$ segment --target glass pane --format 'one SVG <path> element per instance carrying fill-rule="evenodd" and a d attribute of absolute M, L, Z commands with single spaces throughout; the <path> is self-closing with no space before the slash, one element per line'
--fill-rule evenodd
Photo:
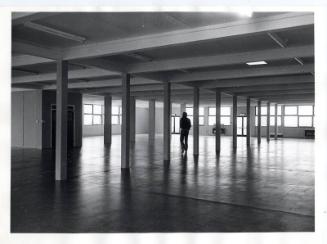
<path fill-rule="evenodd" d="M 297 116 L 285 116 L 284 119 L 284 126 L 287 127 L 297 127 Z"/>
<path fill-rule="evenodd" d="M 304 126 L 308 127 L 312 127 L 312 118 L 311 116 L 309 117 L 299 117 L 299 126 L 303 126 L 304 128 Z"/>
<path fill-rule="evenodd" d="M 242 127 L 238 127 L 237 129 L 237 133 L 238 135 L 242 135 Z"/>
<path fill-rule="evenodd" d="M 273 105 L 274 106 L 270 106 L 270 115 L 275 115 L 275 106 Z"/>
<path fill-rule="evenodd" d="M 122 116 L 119 116 L 119 124 L 122 124 Z"/>
<path fill-rule="evenodd" d="M 119 107 L 119 113 L 121 116 L 122 112 L 122 107 Z"/>
<path fill-rule="evenodd" d="M 188 116 L 192 116 L 193 114 L 193 108 L 191 107 L 186 107 L 186 112 Z"/>
<path fill-rule="evenodd" d="M 114 115 L 118 115 L 119 113 L 119 107 L 115 106 L 113 106 L 112 109 L 112 114 Z"/>
<path fill-rule="evenodd" d="M 313 106 L 299 106 L 298 109 L 299 109 L 298 114 L 301 115 L 313 115 Z"/>
<path fill-rule="evenodd" d="M 180 129 L 180 117 L 175 117 L 175 132 L 178 133 Z"/>
<path fill-rule="evenodd" d="M 84 115 L 84 125 L 92 125 L 92 115 Z"/>
<path fill-rule="evenodd" d="M 199 115 L 203 115 L 204 117 L 204 107 L 200 107 L 199 110 Z"/>
<path fill-rule="evenodd" d="M 267 107 L 263 107 L 262 105 L 261 110 L 261 115 L 267 115 Z"/>
<path fill-rule="evenodd" d="M 243 117 L 243 125 L 246 129 L 247 123 L 247 118 L 245 117 Z"/>
<path fill-rule="evenodd" d="M 261 126 L 266 126 L 267 124 L 267 117 L 265 116 L 261 116 Z"/>
<path fill-rule="evenodd" d="M 282 112 L 281 105 L 278 105 L 278 112 L 277 110 L 278 114 L 278 115 L 282 115 L 282 114 L 281 110 Z"/>
<path fill-rule="evenodd" d="M 277 125 L 280 126 L 281 126 L 281 116 L 278 116 L 277 121 Z"/>
<path fill-rule="evenodd" d="M 119 124 L 119 116 L 115 115 L 113 115 L 112 118 L 112 124 Z"/>
<path fill-rule="evenodd" d="M 296 115 L 297 113 L 297 106 L 285 106 L 285 115 Z"/>
<path fill-rule="evenodd" d="M 237 128 L 241 128 L 242 126 L 242 117 L 237 117 Z"/>
<path fill-rule="evenodd" d="M 211 125 L 215 125 L 216 123 L 216 117 L 214 116 L 209 116 L 208 119 L 209 117 L 208 124 Z"/>
<path fill-rule="evenodd" d="M 193 125 L 193 116 L 187 116 L 190 120 L 191 121 L 191 125 Z"/>
<path fill-rule="evenodd" d="M 84 105 L 84 113 L 91 114 L 92 114 L 92 105 Z"/>
<path fill-rule="evenodd" d="M 97 125 L 100 124 L 101 124 L 102 118 L 101 117 L 103 116 L 99 115 L 93 115 L 93 124 Z"/>
<path fill-rule="evenodd" d="M 255 116 L 255 126 L 258 126 L 258 116 Z"/>
<path fill-rule="evenodd" d="M 231 113 L 231 108 L 229 107 L 221 107 L 221 115 L 230 115 Z"/>
<path fill-rule="evenodd" d="M 175 132 L 174 129 L 174 117 L 171 117 L 171 132 L 174 133 Z"/>
<path fill-rule="evenodd" d="M 204 117 L 202 116 L 200 117 L 199 118 L 199 125 L 204 125 Z"/>
<path fill-rule="evenodd" d="M 275 124 L 275 116 L 271 117 L 270 118 L 270 126 L 274 126 Z"/>
<path fill-rule="evenodd" d="M 93 114 L 101 114 L 102 113 L 101 106 L 102 105 L 93 105 Z"/>
<path fill-rule="evenodd" d="M 214 107 L 209 107 L 209 115 L 216 115 L 216 108 Z"/>
<path fill-rule="evenodd" d="M 231 124 L 230 119 L 230 117 L 228 116 L 224 116 L 222 117 L 221 118 L 221 124 L 224 125 L 230 125 Z"/>
<path fill-rule="evenodd" d="M 244 129 L 243 127 L 243 135 L 247 135 L 246 131 L 247 132 L 246 126 Z"/>

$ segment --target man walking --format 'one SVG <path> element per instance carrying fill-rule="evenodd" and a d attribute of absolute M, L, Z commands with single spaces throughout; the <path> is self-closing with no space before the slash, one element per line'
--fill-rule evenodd
<path fill-rule="evenodd" d="M 180 130 L 181 128 L 180 135 L 180 140 L 182 148 L 182 153 L 188 149 L 188 137 L 189 131 L 191 127 L 191 122 L 189 118 L 187 118 L 187 113 L 185 112 L 183 112 L 183 115 L 181 119 L 180 120 Z"/>

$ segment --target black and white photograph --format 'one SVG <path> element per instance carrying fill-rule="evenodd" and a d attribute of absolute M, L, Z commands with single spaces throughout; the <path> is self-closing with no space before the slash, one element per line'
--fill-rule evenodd
<path fill-rule="evenodd" d="M 314 234 L 318 230 L 317 223 L 317 203 L 316 130 L 322 106 L 316 104 L 316 74 L 315 69 L 317 46 L 316 12 L 311 9 L 286 10 L 239 8 L 228 11 L 126 10 L 99 11 L 23 9 L 10 12 L 10 60 L 9 109 L 10 159 L 7 174 L 10 180 L 7 190 L 10 197 L 8 205 L 9 235 L 26 234 L 156 234 L 232 234 Z"/>

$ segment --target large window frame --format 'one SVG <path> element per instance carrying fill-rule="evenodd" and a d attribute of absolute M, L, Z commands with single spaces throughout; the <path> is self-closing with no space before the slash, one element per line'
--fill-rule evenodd
<path fill-rule="evenodd" d="M 267 125 L 267 106 L 262 106 L 261 109 L 261 125 L 262 127 L 266 127 Z M 277 126 L 282 126 L 282 106 L 280 105 L 278 105 L 277 110 Z M 270 126 L 275 126 L 275 106 L 270 106 Z M 257 128 L 258 124 L 258 108 L 259 107 L 255 106 L 255 125 Z"/>
<path fill-rule="evenodd" d="M 83 104 L 83 125 L 89 126 L 96 125 L 103 125 L 104 123 L 104 105 L 100 104 L 94 104 L 87 103 Z M 91 118 L 91 123 L 86 123 L 86 117 L 87 117 Z M 90 106 L 90 111 L 87 111 L 86 106 Z M 100 107 L 100 112 L 99 110 Z"/>
<path fill-rule="evenodd" d="M 231 125 L 231 107 L 229 106 L 222 106 L 220 110 L 221 118 L 221 125 L 223 125 L 227 126 Z M 212 126 L 216 124 L 216 107 L 209 107 L 208 116 L 208 125 Z M 227 109 L 229 110 L 226 110 Z"/>
<path fill-rule="evenodd" d="M 121 125 L 122 123 L 122 107 L 120 106 L 112 106 L 112 115 L 111 113 L 112 119 L 112 125 Z"/>
<path fill-rule="evenodd" d="M 204 120 L 204 107 L 199 107 L 199 124 L 200 126 L 204 126 L 205 125 Z M 192 124 L 193 124 L 193 106 L 186 106 L 185 110 L 189 119 L 190 119 Z"/>

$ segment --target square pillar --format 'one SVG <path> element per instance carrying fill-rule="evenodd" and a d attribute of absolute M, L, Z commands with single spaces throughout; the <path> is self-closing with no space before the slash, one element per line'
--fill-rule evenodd
<path fill-rule="evenodd" d="M 149 101 L 149 141 L 153 141 L 155 138 L 155 100 L 153 99 Z"/>
<path fill-rule="evenodd" d="M 275 116 L 274 120 L 275 119 L 274 134 L 275 140 L 277 140 L 278 136 L 278 105 L 276 102 L 275 107 Z"/>
<path fill-rule="evenodd" d="M 105 95 L 104 100 L 104 139 L 104 144 L 109 145 L 111 144 L 112 134 L 112 99 L 111 95 Z"/>
<path fill-rule="evenodd" d="M 269 142 L 270 138 L 270 102 L 267 102 L 267 121 L 266 134 L 267 142 Z"/>
<path fill-rule="evenodd" d="M 135 142 L 136 130 L 136 101 L 134 96 L 130 97 L 130 142 L 134 143 Z"/>
<path fill-rule="evenodd" d="M 220 153 L 221 145 L 221 92 L 218 88 L 216 91 L 216 133 L 215 137 L 216 141 L 216 153 L 218 154 Z"/>
<path fill-rule="evenodd" d="M 233 109 L 232 113 L 233 117 L 232 120 L 233 118 L 233 149 L 236 149 L 237 147 L 237 96 L 235 95 L 233 95 L 233 106 L 232 110 Z"/>
<path fill-rule="evenodd" d="M 246 108 L 247 112 L 247 128 L 246 126 L 247 134 L 246 136 L 247 146 L 250 146 L 251 140 L 251 100 L 248 96 L 247 100 L 247 104 L 246 102 L 247 106 Z"/>
<path fill-rule="evenodd" d="M 130 74 L 123 73 L 122 76 L 122 116 L 121 137 L 121 168 L 124 169 L 129 169 L 129 165 L 130 143 Z"/>
<path fill-rule="evenodd" d="M 194 87 L 193 90 L 194 94 L 193 99 L 193 153 L 194 155 L 198 155 L 199 153 L 199 89 L 198 87 Z"/>
<path fill-rule="evenodd" d="M 68 70 L 68 61 L 59 60 L 57 63 L 57 70 L 56 93 L 56 138 L 55 161 L 55 180 L 67 180 L 67 104 Z"/>
<path fill-rule="evenodd" d="M 257 132 L 257 136 L 258 144 L 261 144 L 261 100 L 258 100 L 258 121 Z"/>
<path fill-rule="evenodd" d="M 169 82 L 165 82 L 164 85 L 164 112 L 163 117 L 164 121 L 163 125 L 164 125 L 163 137 L 164 141 L 164 161 L 170 161 L 170 144 L 171 124 L 171 85 Z"/>

